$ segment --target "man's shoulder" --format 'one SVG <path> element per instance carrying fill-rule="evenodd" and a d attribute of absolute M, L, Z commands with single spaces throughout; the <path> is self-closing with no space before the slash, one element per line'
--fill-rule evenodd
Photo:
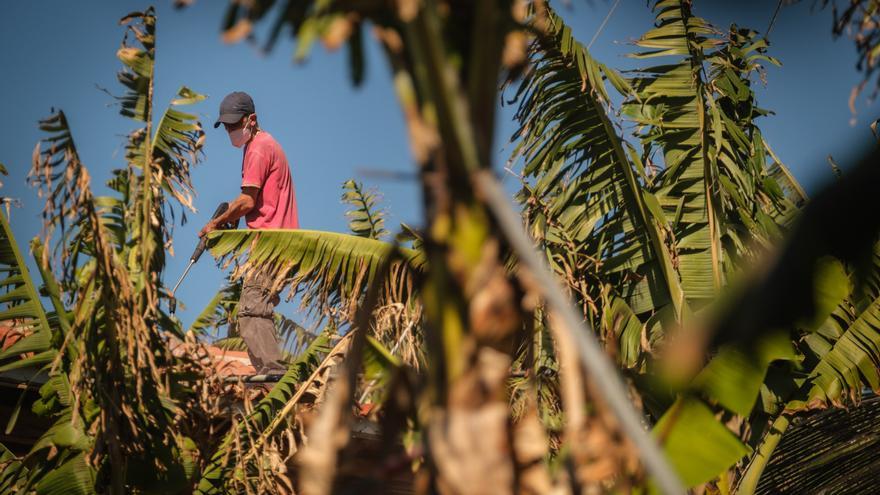
<path fill-rule="evenodd" d="M 255 152 L 254 153 L 266 156 L 271 156 L 275 152 L 281 150 L 279 143 L 274 138 L 272 135 L 265 131 L 260 131 L 251 141 L 248 146 L 247 153 Z"/>
<path fill-rule="evenodd" d="M 267 131 L 261 130 L 254 138 L 254 142 L 262 146 L 279 146 L 279 144 L 275 138 Z"/>

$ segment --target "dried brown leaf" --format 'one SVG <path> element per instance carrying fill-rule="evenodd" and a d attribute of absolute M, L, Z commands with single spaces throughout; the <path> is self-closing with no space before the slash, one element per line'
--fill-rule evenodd
<path fill-rule="evenodd" d="M 322 36 L 322 41 L 325 47 L 329 51 L 334 51 L 341 47 L 351 36 L 358 21 L 358 15 L 351 13 L 346 15 L 338 15 L 334 17 L 329 26 Z"/>
<path fill-rule="evenodd" d="M 377 40 L 384 44 L 389 51 L 393 54 L 399 55 L 402 51 L 403 47 L 403 41 L 399 34 L 395 29 L 378 26 L 374 26 L 373 33 Z"/>
<path fill-rule="evenodd" d="M 520 30 L 510 31 L 506 36 L 502 56 L 502 62 L 504 66 L 510 70 L 515 70 L 522 67 L 527 60 L 528 44 L 528 37 L 524 31 Z"/>
<path fill-rule="evenodd" d="M 520 23 L 524 23 L 528 15 L 528 0 L 513 0 L 511 7 L 511 15 L 514 21 Z"/>
<path fill-rule="evenodd" d="M 440 494 L 498 495 L 513 494 L 514 474 L 508 428 L 509 413 L 506 403 L 495 402 L 476 409 L 451 408 L 447 411 L 437 410 L 433 413 L 428 428 L 432 458 L 437 468 L 437 487 Z"/>
<path fill-rule="evenodd" d="M 347 417 L 349 393 L 347 380 L 336 380 L 327 393 L 325 401 L 308 429 L 309 442 L 304 446 L 298 457 L 300 490 L 303 495 L 330 495 L 335 476 L 338 453 L 348 441 L 350 431 Z"/>
<path fill-rule="evenodd" d="M 420 7 L 420 0 L 395 0 L 398 16 L 405 24 L 415 19 Z"/>
<path fill-rule="evenodd" d="M 241 18 L 230 28 L 223 32 L 221 38 L 224 43 L 231 44 L 239 42 L 251 34 L 253 27 L 252 22 L 246 18 Z"/>
<path fill-rule="evenodd" d="M 564 484 L 554 484 L 544 460 L 548 455 L 549 440 L 543 427 L 538 417 L 538 411 L 535 399 L 531 397 L 526 404 L 524 413 L 513 429 L 513 437 L 514 457 L 516 464 L 518 485 L 516 492 L 521 495 L 562 494 L 569 493 Z"/>

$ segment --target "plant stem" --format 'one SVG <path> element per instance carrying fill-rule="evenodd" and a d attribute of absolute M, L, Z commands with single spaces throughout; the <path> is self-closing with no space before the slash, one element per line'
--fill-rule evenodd
<path fill-rule="evenodd" d="M 567 330 L 575 344 L 583 367 L 595 384 L 620 422 L 622 429 L 639 451 L 649 473 L 653 475 L 662 492 L 669 495 L 686 493 L 685 489 L 657 444 L 644 429 L 642 421 L 629 399 L 627 388 L 615 367 L 597 340 L 594 331 L 573 308 L 571 302 L 559 287 L 558 283 L 537 252 L 522 227 L 520 219 L 510 206 L 504 192 L 489 172 L 475 173 L 475 181 L 514 252 L 537 280 L 536 286 L 543 288 L 543 296 L 552 310 L 564 323 L 553 327 L 559 330 Z"/>
<path fill-rule="evenodd" d="M 790 424 L 790 416 L 781 414 L 773 423 L 761 442 L 760 446 L 749 464 L 740 480 L 736 491 L 736 495 L 748 495 L 754 493 L 764 469 L 786 430 Z"/>

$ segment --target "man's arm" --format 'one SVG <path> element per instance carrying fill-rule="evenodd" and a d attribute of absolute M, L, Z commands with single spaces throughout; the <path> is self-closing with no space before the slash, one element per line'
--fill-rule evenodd
<path fill-rule="evenodd" d="M 229 205 L 228 209 L 218 217 L 210 220 L 199 232 L 199 238 L 214 230 L 220 225 L 237 221 L 241 217 L 245 215 L 253 209 L 256 204 L 256 199 L 260 189 L 256 187 L 242 187 L 242 193 L 234 200 Z"/>

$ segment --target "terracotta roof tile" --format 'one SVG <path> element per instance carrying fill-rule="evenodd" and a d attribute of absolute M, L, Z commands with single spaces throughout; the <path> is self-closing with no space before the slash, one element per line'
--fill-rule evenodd
<path fill-rule="evenodd" d="M 241 375 L 252 375 L 257 372 L 251 363 L 247 352 L 226 350 L 213 346 L 208 345 L 203 348 L 207 350 L 213 368 L 222 376 Z M 25 331 L 7 322 L 0 322 L 0 350 L 5 350 L 26 335 Z M 181 341 L 176 344 L 172 344 L 172 354 L 179 356 L 188 351 Z"/>
<path fill-rule="evenodd" d="M 26 335 L 24 331 L 7 322 L 2 322 L 0 325 L 0 350 L 4 350 L 11 346 Z"/>
<path fill-rule="evenodd" d="M 179 357 L 188 352 L 202 352 L 207 351 L 208 355 L 203 357 L 204 360 L 210 360 L 210 364 L 218 374 L 222 376 L 243 375 L 254 375 L 256 371 L 249 358 L 247 352 L 243 351 L 239 351 L 225 350 L 216 346 L 207 345 L 194 348 L 189 344 L 179 341 L 171 342 L 171 348 L 172 354 Z"/>

